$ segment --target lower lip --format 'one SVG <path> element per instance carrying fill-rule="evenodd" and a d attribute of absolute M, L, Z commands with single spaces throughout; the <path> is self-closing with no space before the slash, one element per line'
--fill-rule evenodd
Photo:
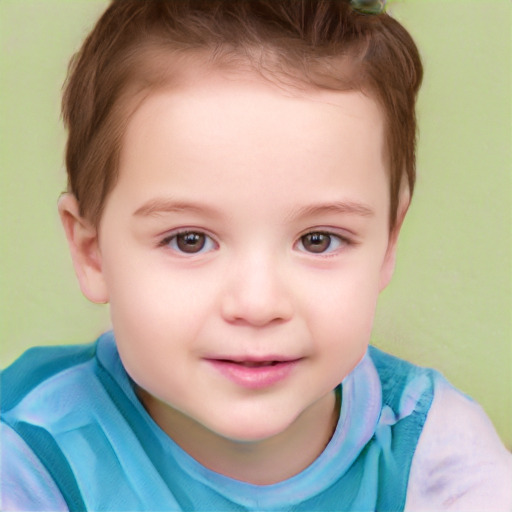
<path fill-rule="evenodd" d="M 274 365 L 249 367 L 233 362 L 221 360 L 209 359 L 208 362 L 224 376 L 239 386 L 251 389 L 261 389 L 273 386 L 283 380 L 286 379 L 300 360 L 286 361 L 278 363 Z"/>

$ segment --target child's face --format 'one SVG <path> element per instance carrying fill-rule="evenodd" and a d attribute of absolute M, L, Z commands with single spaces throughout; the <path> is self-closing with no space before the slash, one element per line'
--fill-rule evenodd
<path fill-rule="evenodd" d="M 213 76 L 180 89 L 156 94 L 144 102 L 129 123 L 121 155 L 119 180 L 107 201 L 99 230 L 100 270 L 83 288 L 97 299 L 99 295 L 110 302 L 114 329 L 123 363 L 134 381 L 155 398 L 162 413 L 170 406 L 217 434 L 236 440 L 259 440 L 284 432 L 314 407 L 333 407 L 332 391 L 357 364 L 367 349 L 378 295 L 392 274 L 395 241 L 388 234 L 389 203 L 382 116 L 374 100 L 356 92 L 286 92 L 257 79 L 242 81 Z"/>

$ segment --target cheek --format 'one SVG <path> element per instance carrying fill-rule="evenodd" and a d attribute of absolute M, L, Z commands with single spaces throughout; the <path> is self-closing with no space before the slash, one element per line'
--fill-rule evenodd
<path fill-rule="evenodd" d="M 371 268 L 366 267 L 356 272 L 355 267 L 351 267 L 352 272 L 340 272 L 335 276 L 330 276 L 321 283 L 317 280 L 317 285 L 324 285 L 314 287 L 316 293 L 310 293 L 308 301 L 304 303 L 303 316 L 308 319 L 310 333 L 316 345 L 317 352 L 334 373 L 338 370 L 338 375 L 343 377 L 352 370 L 364 354 L 370 340 L 378 295 L 378 272 Z M 313 289 L 310 285 L 304 289 Z"/>
<path fill-rule="evenodd" d="M 166 373 L 170 362 L 180 360 L 182 364 L 178 371 L 182 371 L 182 367 L 187 364 L 188 359 L 201 349 L 200 342 L 204 337 L 203 332 L 215 310 L 216 300 L 216 289 L 214 283 L 203 274 L 191 280 L 191 272 L 180 272 L 159 261 L 152 260 L 150 264 L 141 262 L 134 272 L 134 265 L 122 267 L 118 265 L 109 265 L 107 274 L 109 282 L 111 318 L 120 354 L 131 376 L 135 375 L 129 369 L 135 369 L 140 375 L 144 375 L 144 367 L 147 375 L 154 373 L 153 368 L 165 367 L 161 370 Z M 218 278 L 214 272 L 214 279 Z"/>
<path fill-rule="evenodd" d="M 348 297 L 344 296 L 341 300 L 335 301 L 331 301 L 328 308 L 323 308 L 321 312 L 317 315 L 315 322 L 316 324 L 315 329 L 319 339 L 324 339 L 331 349 L 325 352 L 342 352 L 344 351 L 349 352 L 353 349 L 357 351 L 361 347 L 366 347 L 370 340 L 375 312 L 376 304 L 376 298 L 373 294 L 366 296 L 360 292 L 359 296 L 353 295 Z"/>
<path fill-rule="evenodd" d="M 196 337 L 198 311 L 183 301 L 170 300 L 173 294 L 161 293 L 163 287 L 160 282 L 157 286 L 150 288 L 143 287 L 138 289 L 134 284 L 132 289 L 125 287 L 126 292 L 113 295 L 111 305 L 111 318 L 120 357 L 127 372 L 138 385 L 153 395 L 163 398 L 172 390 L 172 397 L 186 393 L 187 375 L 191 374 L 190 365 Z M 196 318 L 192 314 L 195 310 Z"/>
<path fill-rule="evenodd" d="M 334 272 L 318 273 L 304 282 L 301 291 L 303 310 L 304 315 L 313 315 L 325 324 L 344 325 L 344 330 L 353 329 L 358 330 L 360 325 L 372 322 L 379 293 L 379 271 L 376 265 L 348 265 Z"/>
<path fill-rule="evenodd" d="M 318 349 L 322 351 L 322 356 L 324 363 L 323 367 L 326 375 L 330 375 L 334 386 L 346 377 L 360 361 L 366 352 L 371 336 L 376 301 L 371 298 L 359 301 L 352 298 L 351 302 L 342 304 L 337 308 L 331 308 L 329 319 L 324 322 L 323 333 L 324 344 Z"/>
<path fill-rule="evenodd" d="M 166 324 L 172 324 L 185 329 L 194 325 L 194 320 L 211 300 L 211 294 L 202 279 L 195 278 L 191 279 L 190 272 L 181 271 L 171 268 L 159 259 L 146 258 L 147 261 L 122 266 L 111 261 L 105 271 L 107 283 L 110 294 L 110 301 L 113 319 L 119 318 L 119 323 L 125 322 L 134 327 L 139 327 L 151 330 L 156 330 L 160 327 L 165 328 Z"/>

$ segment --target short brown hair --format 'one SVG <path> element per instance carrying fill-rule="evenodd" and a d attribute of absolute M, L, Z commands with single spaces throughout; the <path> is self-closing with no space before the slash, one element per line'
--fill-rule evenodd
<path fill-rule="evenodd" d="M 352 4 L 366 5 L 372 2 L 341 0 L 113 0 L 71 62 L 63 97 L 63 116 L 68 132 L 66 159 L 68 190 L 78 198 L 81 214 L 95 224 L 99 223 L 106 198 L 116 183 L 119 155 L 125 128 L 137 104 L 155 88 L 169 85 L 178 73 L 180 59 L 199 58 L 209 65 L 234 67 L 244 65 L 269 77 L 291 84 L 335 90 L 359 90 L 373 95 L 383 109 L 386 131 L 386 149 L 389 163 L 390 183 L 390 227 L 395 226 L 401 186 L 406 184 L 412 196 L 415 180 L 415 153 L 416 131 L 415 103 L 423 72 L 417 47 L 406 29 L 384 12 L 373 14 Z"/>

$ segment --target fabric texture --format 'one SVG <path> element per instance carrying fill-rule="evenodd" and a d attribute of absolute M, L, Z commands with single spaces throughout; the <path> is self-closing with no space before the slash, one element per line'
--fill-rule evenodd
<path fill-rule="evenodd" d="M 415 366 L 370 347 L 362 361 L 341 383 L 342 404 L 338 424 L 330 443 L 315 462 L 298 475 L 274 485 L 258 486 L 235 480 L 209 470 L 188 455 L 159 428 L 137 399 L 132 382 L 122 366 L 112 333 L 106 333 L 91 345 L 31 349 L 2 373 L 2 465 L 1 484 L 2 510 L 190 510 L 306 511 L 349 510 L 403 510 L 407 499 L 417 506 L 429 499 L 431 490 L 415 485 L 409 495 L 411 466 L 437 387 L 448 386 L 437 372 Z"/>

